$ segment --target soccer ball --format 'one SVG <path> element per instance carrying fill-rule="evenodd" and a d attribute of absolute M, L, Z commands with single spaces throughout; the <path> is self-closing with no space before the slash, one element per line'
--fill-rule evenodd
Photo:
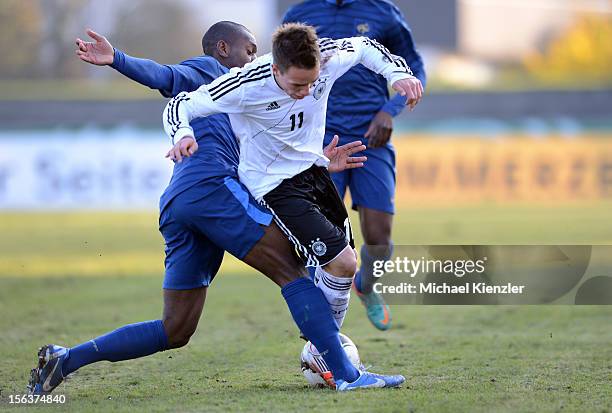
<path fill-rule="evenodd" d="M 301 370 L 310 386 L 321 387 L 327 386 L 335 389 L 335 384 L 333 376 L 328 366 L 314 345 L 309 341 L 305 344 L 301 354 Z M 339 335 L 342 346 L 352 364 L 359 369 L 361 365 L 360 357 L 356 346 L 352 340 L 341 332 Z"/>

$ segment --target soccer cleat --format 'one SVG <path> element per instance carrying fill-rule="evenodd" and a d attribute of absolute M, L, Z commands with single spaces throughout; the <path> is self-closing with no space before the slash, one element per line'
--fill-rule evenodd
<path fill-rule="evenodd" d="M 405 377 L 401 375 L 396 375 L 388 376 L 372 373 L 365 371 L 361 371 L 359 377 L 354 382 L 350 383 L 340 379 L 336 380 L 336 391 L 347 391 L 359 389 L 370 388 L 398 387 L 405 381 Z"/>
<path fill-rule="evenodd" d="M 390 309 L 380 294 L 373 291 L 367 294 L 359 292 L 354 282 L 353 284 L 354 290 L 362 303 L 365 307 L 368 318 L 375 327 L 380 330 L 388 330 L 391 326 L 391 318 Z"/>
<path fill-rule="evenodd" d="M 60 346 L 49 344 L 40 348 L 38 352 L 38 367 L 31 370 L 31 377 L 28 386 L 29 394 L 36 395 L 41 395 L 51 393 L 64 379 L 62 372 L 62 365 L 68 354 L 68 349 Z"/>

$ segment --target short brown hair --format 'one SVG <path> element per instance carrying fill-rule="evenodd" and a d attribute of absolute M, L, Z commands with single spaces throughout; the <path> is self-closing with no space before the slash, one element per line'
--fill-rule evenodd
<path fill-rule="evenodd" d="M 310 69 L 315 67 L 319 63 L 320 55 L 317 36 L 314 27 L 300 23 L 287 23 L 282 25 L 273 33 L 272 40 L 272 51 L 274 62 L 284 74 L 291 66 L 306 69 Z"/>

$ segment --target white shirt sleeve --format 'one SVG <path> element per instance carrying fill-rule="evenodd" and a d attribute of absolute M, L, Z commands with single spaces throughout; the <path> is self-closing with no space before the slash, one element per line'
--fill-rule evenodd
<path fill-rule="evenodd" d="M 163 125 L 165 131 L 171 139 L 173 144 L 186 136 L 195 136 L 189 121 L 196 118 L 203 117 L 219 113 L 237 113 L 242 111 L 242 94 L 243 88 L 239 88 L 239 74 L 234 71 L 226 74 L 216 79 L 212 83 L 205 85 L 190 93 L 182 92 L 168 102 L 163 113 Z"/>
<path fill-rule="evenodd" d="M 335 72 L 337 79 L 357 64 L 362 64 L 368 69 L 385 77 L 389 84 L 393 84 L 395 81 L 411 77 L 413 76 L 412 72 L 402 57 L 391 54 L 389 50 L 374 40 L 364 37 L 354 37 L 334 40 L 330 39 L 320 39 L 320 47 L 323 64 L 330 65 L 331 72 Z"/>

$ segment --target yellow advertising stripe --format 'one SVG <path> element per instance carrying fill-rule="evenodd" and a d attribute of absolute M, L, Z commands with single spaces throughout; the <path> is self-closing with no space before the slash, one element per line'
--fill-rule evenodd
<path fill-rule="evenodd" d="M 539 139 L 524 137 L 503 137 L 487 139 L 462 138 L 407 137 L 393 141 L 397 151 L 397 200 L 399 204 L 405 202 L 411 205 L 446 202 L 517 201 L 596 201 L 612 199 L 612 139 L 600 138 L 572 138 L 550 137 Z"/>

